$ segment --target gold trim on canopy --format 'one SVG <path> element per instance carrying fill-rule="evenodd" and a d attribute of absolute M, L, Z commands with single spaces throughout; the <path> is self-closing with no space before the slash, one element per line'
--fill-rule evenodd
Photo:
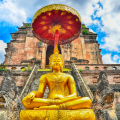
<path fill-rule="evenodd" d="M 60 4 L 51 4 L 53 5 L 49 5 L 42 8 L 37 11 L 33 17 L 32 22 L 33 23 L 36 18 L 40 15 L 42 15 L 40 14 L 48 11 L 57 10 L 66 11 L 72 13 L 72 14 L 77 16 L 78 17 L 80 22 L 81 22 L 81 18 L 78 12 L 74 9 L 66 5 Z"/>

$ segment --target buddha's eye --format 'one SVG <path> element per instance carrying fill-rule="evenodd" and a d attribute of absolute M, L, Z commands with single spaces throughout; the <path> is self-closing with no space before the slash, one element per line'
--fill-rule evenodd
<path fill-rule="evenodd" d="M 55 60 L 57 59 L 53 59 L 53 62 L 57 61 Z"/>
<path fill-rule="evenodd" d="M 62 60 L 58 59 L 57 61 L 60 62 Z"/>

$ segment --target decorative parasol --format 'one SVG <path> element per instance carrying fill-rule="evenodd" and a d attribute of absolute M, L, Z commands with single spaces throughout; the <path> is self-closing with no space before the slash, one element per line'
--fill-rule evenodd
<path fill-rule="evenodd" d="M 69 43 L 78 37 L 81 31 L 81 20 L 80 16 L 78 12 L 72 8 L 68 6 L 60 4 L 52 4 L 54 5 L 49 5 L 42 8 L 37 11 L 34 16 L 32 21 L 32 25 L 33 29 L 32 30 L 35 37 L 41 41 L 48 44 L 54 45 L 55 49 L 57 46 L 58 45 L 60 45 Z"/>

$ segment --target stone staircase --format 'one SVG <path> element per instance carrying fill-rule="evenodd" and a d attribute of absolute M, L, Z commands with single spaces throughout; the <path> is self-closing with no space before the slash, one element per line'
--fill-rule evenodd
<path fill-rule="evenodd" d="M 82 94 L 82 97 L 85 96 L 89 97 L 93 102 L 93 95 L 89 87 L 86 83 L 79 71 L 75 64 L 73 62 L 71 65 L 72 75 L 74 78 L 77 85 L 76 86 L 79 93 Z"/>
<path fill-rule="evenodd" d="M 29 89 L 32 83 L 33 82 L 36 75 L 38 71 L 38 68 L 40 68 L 36 65 L 35 65 L 32 70 L 25 83 L 19 96 L 21 100 L 29 93 Z"/>

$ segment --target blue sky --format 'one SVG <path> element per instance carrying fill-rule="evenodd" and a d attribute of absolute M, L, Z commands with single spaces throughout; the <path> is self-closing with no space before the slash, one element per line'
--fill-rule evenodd
<path fill-rule="evenodd" d="M 113 64 L 120 63 L 120 14 L 120 2 L 117 1 L 119 0 L 83 0 L 43 0 L 23 0 L 25 1 L 19 0 L 0 0 L 0 63 L 4 62 L 5 49 L 8 45 L 5 43 L 9 43 L 12 39 L 10 33 L 13 33 L 18 30 L 16 26 L 22 26 L 22 22 L 26 22 L 30 23 L 32 20 L 32 18 L 36 11 L 41 8 L 47 5 L 52 4 L 64 4 L 69 6 L 77 10 L 79 13 L 81 17 L 82 21 L 89 29 L 97 34 L 98 34 L 97 40 L 100 45 L 101 52 L 103 61 L 103 63 L 109 64 Z"/>

